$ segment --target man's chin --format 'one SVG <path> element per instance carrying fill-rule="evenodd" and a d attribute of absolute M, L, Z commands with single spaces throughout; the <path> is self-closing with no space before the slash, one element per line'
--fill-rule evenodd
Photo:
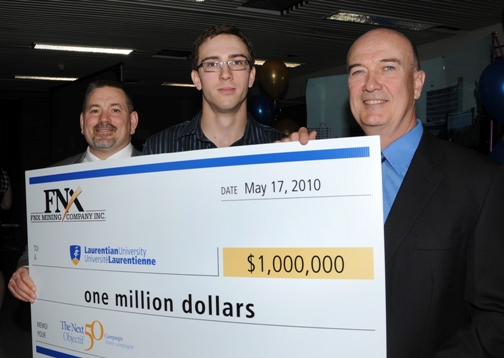
<path fill-rule="evenodd" d="M 108 149 L 114 146 L 115 145 L 115 141 L 113 140 L 93 140 L 93 143 L 96 148 L 103 149 Z"/>

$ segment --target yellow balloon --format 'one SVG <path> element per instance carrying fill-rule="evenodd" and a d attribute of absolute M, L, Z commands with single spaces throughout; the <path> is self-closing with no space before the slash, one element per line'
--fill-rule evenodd
<path fill-rule="evenodd" d="M 274 99 L 278 98 L 278 97 L 285 89 L 288 83 L 289 77 L 287 68 L 283 62 L 279 60 L 272 59 L 265 61 L 261 68 L 259 74 L 259 79 L 262 87 L 266 92 L 269 95 Z"/>
<path fill-rule="evenodd" d="M 288 119 L 285 119 L 280 121 L 275 125 L 275 129 L 279 130 L 279 131 L 284 133 L 287 135 L 289 135 L 294 132 L 298 131 L 300 127 L 298 123 L 292 120 Z"/>

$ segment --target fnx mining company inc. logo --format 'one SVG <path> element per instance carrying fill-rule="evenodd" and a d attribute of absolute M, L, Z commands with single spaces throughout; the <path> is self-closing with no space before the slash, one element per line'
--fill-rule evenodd
<path fill-rule="evenodd" d="M 101 221 L 106 221 L 105 210 L 85 210 L 83 205 L 78 198 L 83 191 L 79 185 L 75 190 L 70 188 L 57 189 L 51 189 L 43 190 L 45 205 L 44 211 L 40 212 L 34 212 L 30 213 L 30 222 L 33 223 L 56 222 L 78 222 Z"/>

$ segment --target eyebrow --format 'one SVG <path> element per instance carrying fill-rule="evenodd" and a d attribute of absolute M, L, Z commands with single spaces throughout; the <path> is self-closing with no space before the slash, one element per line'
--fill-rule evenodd
<path fill-rule="evenodd" d="M 246 59 L 249 58 L 243 54 L 232 54 L 227 56 L 229 57 L 227 58 L 231 59 L 238 58 L 238 57 L 242 57 Z M 220 57 L 218 56 L 207 56 L 200 62 L 203 62 L 209 60 L 220 60 Z"/>
<path fill-rule="evenodd" d="M 102 107 L 98 104 L 89 104 L 87 108 L 87 110 L 89 110 L 93 108 L 100 108 Z M 123 105 L 122 104 L 118 102 L 119 103 L 114 103 L 110 104 L 110 106 L 114 106 L 123 107 Z"/>
<path fill-rule="evenodd" d="M 389 58 L 391 59 L 384 59 L 380 60 L 381 63 L 390 62 L 401 64 L 401 61 L 399 59 L 393 58 Z"/>
<path fill-rule="evenodd" d="M 348 67 L 348 71 L 349 71 L 354 68 L 357 67 L 361 66 L 361 65 L 360 63 L 356 63 L 356 64 L 349 65 Z"/>
<path fill-rule="evenodd" d="M 393 58 L 384 58 L 386 59 L 382 59 L 378 62 L 382 63 L 386 63 L 391 62 L 399 64 L 401 64 L 401 62 L 399 59 Z M 357 67 L 362 66 L 362 64 L 358 63 L 354 63 L 356 64 L 349 65 L 348 68 L 349 71 L 354 68 Z"/>

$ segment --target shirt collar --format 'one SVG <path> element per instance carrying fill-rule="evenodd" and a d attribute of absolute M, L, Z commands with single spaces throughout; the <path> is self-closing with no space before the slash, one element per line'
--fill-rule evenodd
<path fill-rule="evenodd" d="M 180 133 L 177 137 L 176 140 L 178 140 L 183 137 L 186 136 L 190 136 L 195 135 L 199 141 L 208 141 L 201 128 L 201 122 L 202 112 L 200 111 L 191 119 L 185 127 Z"/>
<path fill-rule="evenodd" d="M 132 144 L 130 142 L 127 146 L 112 155 L 105 159 L 105 160 L 127 158 L 132 156 L 133 148 Z M 89 146 L 88 146 L 85 157 L 83 161 L 84 162 L 93 162 L 100 161 L 102 160 L 90 152 L 90 150 Z"/>
<path fill-rule="evenodd" d="M 247 145 L 250 144 L 254 144 L 256 143 L 251 143 L 251 139 L 253 135 L 253 133 L 257 131 L 257 128 L 261 126 L 260 125 L 253 117 L 250 113 L 247 113 L 247 123 L 245 131 L 243 137 L 234 144 L 243 144 Z"/>
<path fill-rule="evenodd" d="M 188 122 L 187 126 L 184 128 L 176 139 L 180 139 L 181 137 L 195 135 L 198 140 L 202 141 L 211 142 L 204 134 L 201 128 L 201 122 L 202 112 L 200 111 L 192 120 Z M 247 123 L 244 134 L 242 137 L 232 144 L 232 146 L 237 145 L 245 144 L 249 144 L 252 133 L 255 128 L 259 127 L 259 123 L 254 119 L 250 113 L 247 113 Z"/>
<path fill-rule="evenodd" d="M 418 118 L 414 128 L 403 136 L 392 143 L 382 151 L 387 161 L 390 165 L 397 173 L 402 174 L 407 170 L 417 148 L 423 133 L 423 127 L 421 122 Z"/>

